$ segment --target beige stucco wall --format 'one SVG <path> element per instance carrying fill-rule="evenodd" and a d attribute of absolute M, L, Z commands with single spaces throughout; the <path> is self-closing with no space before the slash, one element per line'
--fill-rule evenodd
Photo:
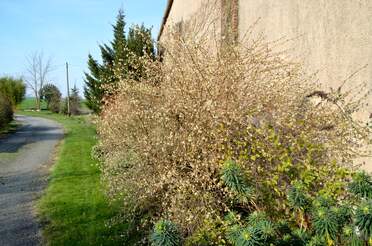
<path fill-rule="evenodd" d="M 293 55 L 304 62 L 306 67 L 309 72 L 319 71 L 320 81 L 326 89 L 330 87 L 337 88 L 341 82 L 354 72 L 365 65 L 370 64 L 367 68 L 360 72 L 354 79 L 350 81 L 349 86 L 355 87 L 356 82 L 368 82 L 368 86 L 372 90 L 372 0 L 270 0 L 240 0 L 240 24 L 239 28 L 241 36 L 254 22 L 260 18 L 255 28 L 259 32 L 263 32 L 269 41 L 273 41 L 284 37 L 290 39 L 295 39 L 287 44 L 293 48 Z M 372 112 L 372 97 L 369 97 L 370 104 L 363 116 L 364 121 Z"/>
<path fill-rule="evenodd" d="M 203 3 L 206 0 L 174 0 L 171 11 L 170 12 L 167 23 L 168 25 L 173 23 L 173 24 L 178 22 L 182 20 L 187 20 L 191 18 L 201 7 Z"/>
<path fill-rule="evenodd" d="M 197 14 L 202 5 L 204 0 L 174 0 L 166 23 L 164 27 L 164 29 L 159 41 L 163 42 L 168 38 L 167 36 L 173 27 L 178 23 L 182 21 L 186 21 L 190 20 L 193 16 Z"/>
<path fill-rule="evenodd" d="M 239 33 L 242 38 L 247 30 L 259 19 L 258 23 L 254 28 L 256 34 L 263 32 L 269 41 L 284 38 L 293 40 L 287 43 L 294 58 L 303 62 L 308 73 L 319 72 L 318 77 L 324 89 L 337 88 L 347 77 L 366 64 L 370 64 L 347 83 L 345 88 L 356 87 L 358 83 L 366 82 L 372 91 L 372 0 L 239 0 Z M 209 26 L 210 30 L 204 33 L 216 35 L 210 39 L 220 39 L 221 18 L 220 13 L 220 0 L 174 0 L 167 22 L 160 40 L 161 42 L 167 39 L 167 34 L 172 27 L 181 21 L 186 22 L 194 18 L 204 22 L 208 19 L 216 21 L 214 27 Z M 372 112 L 372 96 L 369 96 L 369 105 L 365 108 L 364 113 L 355 116 L 359 119 L 366 121 Z"/>
<path fill-rule="evenodd" d="M 185 32 L 192 33 L 196 36 L 208 36 L 208 40 L 215 41 L 215 39 L 220 38 L 220 33 L 221 19 L 220 15 L 221 9 L 220 4 L 220 0 L 174 0 L 166 23 L 162 34 L 159 39 L 160 43 L 166 41 L 170 32 L 175 26 L 178 22 L 183 22 L 183 27 Z"/>
<path fill-rule="evenodd" d="M 336 88 L 351 74 L 368 63 L 370 65 L 355 76 L 346 86 L 356 88 L 358 83 L 367 82 L 368 89 L 372 89 L 372 0 L 240 0 L 239 28 L 240 38 L 253 23 L 258 20 L 258 24 L 254 27 L 256 33 L 263 32 L 269 41 L 277 40 L 281 38 L 295 39 L 285 45 L 290 46 L 294 58 L 303 61 L 308 72 L 320 71 L 318 76 L 324 89 L 331 87 Z M 368 99 L 369 104 L 361 114 L 356 114 L 356 118 L 366 121 L 372 112 L 372 95 Z M 367 164 L 366 169 L 372 172 L 372 159 L 366 159 Z"/>
<path fill-rule="evenodd" d="M 263 33 L 268 41 L 274 41 L 280 39 L 292 39 L 284 45 L 283 49 L 289 48 L 294 59 L 303 62 L 308 73 L 316 72 L 323 89 L 338 88 L 340 84 L 354 72 L 365 65 L 370 64 L 361 71 L 346 84 L 345 89 L 356 88 L 358 84 L 365 82 L 367 86 L 366 90 L 372 90 L 372 0 L 239 0 L 239 35 L 241 39 L 249 28 L 258 20 L 253 33 L 258 34 Z M 195 17 L 201 19 L 207 17 L 217 19 L 214 27 L 215 39 L 220 37 L 221 16 L 217 15 L 222 11 L 217 11 L 215 16 L 210 17 L 205 9 L 205 5 L 220 9 L 220 0 L 174 0 L 174 2 L 162 35 L 160 41 L 167 38 L 167 33 L 173 25 L 181 21 L 187 21 Z M 358 119 L 367 122 L 369 116 L 372 112 L 372 95 L 367 100 L 368 104 L 361 113 L 354 116 Z M 367 164 L 366 169 L 372 172 L 372 158 L 363 159 Z"/>

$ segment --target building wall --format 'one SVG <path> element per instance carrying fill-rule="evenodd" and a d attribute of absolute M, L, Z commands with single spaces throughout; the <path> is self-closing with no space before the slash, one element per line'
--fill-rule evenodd
<path fill-rule="evenodd" d="M 224 37 L 224 19 L 235 19 L 223 15 L 221 11 L 228 9 L 236 10 L 232 7 L 224 8 L 228 2 L 238 1 L 238 13 L 239 19 L 234 21 L 238 24 L 239 39 L 243 39 L 246 32 L 252 27 L 253 23 L 257 23 L 253 28 L 256 35 L 263 33 L 268 41 L 290 39 L 280 48 L 285 49 L 289 48 L 294 59 L 304 63 L 307 73 L 318 72 L 319 81 L 324 89 L 338 88 L 343 81 L 360 68 L 368 64 L 368 66 L 359 72 L 346 84 L 345 89 L 356 88 L 359 83 L 368 83 L 365 91 L 372 90 L 372 0 L 174 0 L 163 34 L 159 40 L 166 39 L 166 34 L 170 27 L 181 21 L 186 21 L 195 17 L 200 19 L 208 16 L 203 5 L 217 6 L 220 10 L 220 16 L 216 16 L 220 37 Z M 372 112 L 372 94 L 366 100 L 370 103 L 364 108 L 362 113 L 355 115 L 357 119 L 367 121 Z M 372 159 L 368 158 L 361 161 L 366 161 L 365 169 L 372 171 Z"/>
<path fill-rule="evenodd" d="M 174 0 L 166 23 L 164 27 L 164 29 L 159 41 L 164 41 L 172 28 L 173 28 L 179 23 L 188 21 L 196 15 L 200 13 L 201 8 L 205 0 Z"/>
<path fill-rule="evenodd" d="M 222 44 L 226 43 L 229 44 L 237 42 L 239 37 L 239 0 L 221 0 L 221 32 Z"/>
<path fill-rule="evenodd" d="M 234 21 L 232 28 L 237 24 L 240 39 L 242 38 L 249 28 L 259 19 L 254 28 L 256 34 L 263 32 L 268 40 L 272 41 L 280 39 L 292 39 L 283 48 L 290 48 L 294 58 L 304 63 L 306 69 L 309 73 L 316 72 L 324 89 L 336 88 L 348 77 L 360 68 L 368 64 L 370 64 L 346 84 L 346 88 L 353 87 L 362 82 L 368 83 L 368 88 L 372 90 L 372 0 L 366 0 L 255 0 L 174 0 L 171 10 L 160 41 L 166 40 L 167 34 L 171 28 L 182 22 L 186 22 L 194 18 L 200 20 L 204 18 L 215 19 L 217 24 L 212 28 L 215 35 L 212 39 L 223 38 L 226 31 L 224 25 L 227 19 L 222 12 L 226 10 L 225 5 L 237 2 L 239 19 Z M 372 96 L 369 97 L 369 104 L 363 114 L 357 115 L 358 119 L 366 120 L 372 112 Z M 210 7 L 218 9 L 210 16 L 212 11 Z"/>
<path fill-rule="evenodd" d="M 216 38 L 220 38 L 221 24 L 221 0 L 174 0 L 166 23 L 163 30 L 162 34 L 159 39 L 160 43 L 166 41 L 171 30 L 176 27 L 182 27 L 182 29 L 189 28 L 186 30 L 181 30 L 189 33 L 192 32 L 195 37 L 200 36 L 205 36 L 207 35 L 209 39 L 215 41 Z M 199 26 L 204 25 L 203 28 Z"/>
<path fill-rule="evenodd" d="M 367 89 L 372 90 L 372 0 L 268 0 L 239 0 L 239 31 L 241 40 L 251 24 L 258 20 L 254 28 L 255 34 L 263 33 L 270 42 L 282 38 L 294 40 L 287 43 L 282 48 L 290 48 L 294 58 L 303 62 L 308 73 L 319 71 L 318 77 L 324 89 L 338 88 L 343 81 L 364 65 L 370 64 L 348 82 L 346 88 L 356 88 L 358 83 L 367 82 Z M 354 116 L 366 122 L 372 113 L 372 96 L 370 95 L 367 100 L 370 104 L 364 108 L 362 112 Z M 365 162 L 365 169 L 372 171 L 372 158 L 366 158 L 359 161 Z"/>
<path fill-rule="evenodd" d="M 180 0 L 174 0 L 167 22 L 167 26 L 177 23 L 180 21 L 189 19 L 200 9 L 202 4 L 204 0 L 194 0 L 190 1 Z"/>
<path fill-rule="evenodd" d="M 330 87 L 336 88 L 355 71 L 367 64 L 370 64 L 346 85 L 354 88 L 358 82 L 368 82 L 368 88 L 372 90 L 372 0 L 279 0 L 240 0 L 239 34 L 242 38 L 253 22 L 259 20 L 255 28 L 256 33 L 263 32 L 270 42 L 282 38 L 294 40 L 287 43 L 294 57 L 303 61 L 308 72 L 319 72 L 320 82 L 326 90 Z M 356 116 L 360 119 L 367 120 L 372 111 L 372 99 L 370 95 L 369 100 L 370 104 L 362 114 Z"/>

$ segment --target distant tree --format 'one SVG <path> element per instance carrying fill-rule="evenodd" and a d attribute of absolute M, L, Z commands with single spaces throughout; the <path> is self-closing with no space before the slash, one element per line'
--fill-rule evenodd
<path fill-rule="evenodd" d="M 125 30 L 126 23 L 125 22 L 125 17 L 124 13 L 122 9 L 120 9 L 117 18 L 116 25 L 113 25 L 114 34 L 114 38 L 112 42 L 111 42 L 113 53 L 113 66 L 114 72 L 116 71 L 119 76 L 119 77 L 124 76 L 127 72 L 127 63 L 128 57 L 127 40 Z M 115 81 L 118 78 L 114 78 L 114 83 Z"/>
<path fill-rule="evenodd" d="M 70 99 L 70 111 L 72 115 L 78 115 L 80 112 L 80 107 L 81 99 L 79 95 L 79 91 L 75 85 L 71 90 Z"/>
<path fill-rule="evenodd" d="M 116 19 L 116 23 L 113 27 L 114 36 L 113 41 L 109 44 L 104 44 L 99 46 L 101 53 L 102 62 L 101 64 L 90 55 L 88 57 L 88 65 L 89 73 L 85 73 L 85 80 L 84 95 L 87 101 L 86 105 L 96 113 L 100 112 L 104 97 L 109 96 L 115 93 L 117 82 L 122 78 L 126 78 L 130 72 L 136 74 L 136 77 L 141 77 L 137 73 L 136 67 L 132 66 L 129 58 L 134 55 L 141 56 L 145 55 L 145 54 L 153 56 L 154 54 L 154 46 L 151 37 L 151 29 L 145 28 L 144 25 L 139 26 L 137 25 L 132 26 L 129 30 L 128 35 L 126 35 L 125 28 L 126 25 L 124 11 L 120 9 Z M 139 69 L 138 73 L 143 73 Z"/>
<path fill-rule="evenodd" d="M 47 103 L 47 108 L 51 111 L 57 113 L 60 111 L 61 97 L 62 96 L 60 91 L 59 90 L 55 85 L 51 84 L 48 84 L 44 85 L 40 92 L 40 98 L 46 101 Z"/>
<path fill-rule="evenodd" d="M 80 114 L 80 109 L 81 99 L 79 95 L 79 91 L 75 84 L 75 86 L 71 89 L 69 101 L 70 105 L 70 111 L 71 115 L 76 115 Z M 66 99 L 63 106 L 62 113 L 67 114 L 68 114 L 67 105 L 67 99 Z"/>
<path fill-rule="evenodd" d="M 4 77 L 0 78 L 0 93 L 10 101 L 13 106 L 14 107 L 21 102 L 24 98 L 26 87 L 22 79 L 18 79 L 10 77 Z"/>
<path fill-rule="evenodd" d="M 34 92 L 36 109 L 39 110 L 41 106 L 40 101 L 40 91 L 43 87 L 46 82 L 47 84 L 48 77 L 52 69 L 52 58 L 45 59 L 43 52 L 35 52 L 27 58 L 27 75 L 25 80 L 30 89 Z"/>

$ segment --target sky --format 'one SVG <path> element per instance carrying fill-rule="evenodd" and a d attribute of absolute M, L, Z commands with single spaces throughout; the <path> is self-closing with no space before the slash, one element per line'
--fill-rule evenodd
<path fill-rule="evenodd" d="M 148 27 L 153 27 L 153 38 L 157 37 L 167 0 L 0 0 L 0 76 L 10 76 L 19 77 L 27 74 L 27 65 L 26 58 L 36 52 L 43 52 L 45 58 L 52 57 L 54 68 L 48 79 L 59 87 L 62 92 L 66 95 L 66 86 L 65 63 L 70 63 L 70 86 L 76 85 L 82 94 L 84 83 L 84 71 L 87 71 L 87 57 L 90 52 L 96 59 L 100 58 L 98 44 L 107 43 L 113 38 L 112 26 L 115 22 L 118 9 L 123 8 L 126 16 L 127 27 L 131 25 L 144 23 Z M 27 95 L 32 95 L 31 90 L 27 90 Z"/>

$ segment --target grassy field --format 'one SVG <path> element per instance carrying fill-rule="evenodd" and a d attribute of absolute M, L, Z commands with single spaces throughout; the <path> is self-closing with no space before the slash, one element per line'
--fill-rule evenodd
<path fill-rule="evenodd" d="M 18 105 L 17 108 L 22 111 L 27 110 L 33 110 L 36 108 L 35 105 L 35 98 L 29 97 L 31 98 L 27 98 L 21 102 L 22 103 Z M 83 110 L 88 110 L 88 109 L 85 103 L 85 100 L 81 100 L 80 107 Z M 47 109 L 47 105 L 45 101 L 41 101 L 41 110 L 45 110 Z"/>
<path fill-rule="evenodd" d="M 27 98 L 21 102 L 17 107 L 20 110 L 34 110 L 36 108 L 35 103 L 35 98 Z M 41 104 L 41 108 L 42 110 L 46 110 L 46 106 L 47 106 L 45 101 L 42 101 Z"/>
<path fill-rule="evenodd" d="M 128 228 L 128 224 L 115 225 L 110 227 L 106 225 L 111 219 L 118 215 L 119 211 L 119 206 L 114 204 L 110 205 L 107 201 L 103 191 L 100 179 L 100 172 L 96 161 L 92 160 L 91 155 L 91 149 L 96 143 L 95 127 L 84 117 L 73 117 L 69 118 L 64 116 L 43 111 L 44 112 L 17 112 L 22 114 L 47 118 L 54 120 L 60 123 L 64 126 L 66 132 L 66 136 L 60 147 L 57 159 L 52 169 L 49 184 L 45 194 L 41 199 L 38 205 L 38 210 L 41 220 L 44 225 L 43 233 L 48 245 L 126 245 L 131 244 L 125 236 L 121 236 Z"/>

